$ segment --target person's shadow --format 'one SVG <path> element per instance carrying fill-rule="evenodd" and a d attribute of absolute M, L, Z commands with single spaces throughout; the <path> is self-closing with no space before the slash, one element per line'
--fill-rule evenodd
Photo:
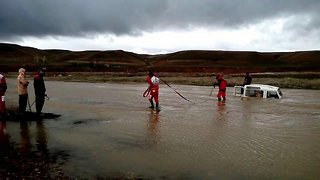
<path fill-rule="evenodd" d="M 36 143 L 37 149 L 39 153 L 42 153 L 42 155 L 46 156 L 48 155 L 47 142 L 47 135 L 46 128 L 43 123 L 42 120 L 38 120 L 36 123 L 37 130 L 36 133 L 37 137 L 36 135 Z"/>
<path fill-rule="evenodd" d="M 26 155 L 30 153 L 32 147 L 30 139 L 29 128 L 29 126 L 28 121 L 24 120 L 20 120 L 20 138 L 21 136 L 20 144 L 21 142 L 20 147 L 21 145 L 20 149 L 22 154 Z"/>
<path fill-rule="evenodd" d="M 149 142 L 148 140 L 148 145 L 152 146 L 150 147 L 157 145 L 159 142 L 159 129 L 160 131 L 159 124 L 160 121 L 159 116 L 160 116 L 159 112 L 154 112 L 152 109 L 149 115 L 149 120 L 147 124 L 148 136 Z"/>
<path fill-rule="evenodd" d="M 0 122 L 0 151 L 2 151 L 7 148 L 8 148 L 8 147 L 10 144 L 9 138 L 9 134 L 8 134 L 6 129 L 7 127 L 6 121 L 4 120 Z"/>
<path fill-rule="evenodd" d="M 221 120 L 225 121 L 227 120 L 226 103 L 222 101 L 218 101 L 217 104 L 217 111 L 218 119 Z"/>
<path fill-rule="evenodd" d="M 47 142 L 47 136 L 46 129 L 42 121 L 43 120 L 37 120 L 36 123 L 36 142 L 37 152 L 42 155 L 48 155 Z M 30 122 L 22 120 L 21 122 L 20 120 L 20 126 L 21 144 L 21 148 L 22 152 L 29 153 L 31 150 L 32 146 L 30 138 L 29 128 L 29 124 Z"/>

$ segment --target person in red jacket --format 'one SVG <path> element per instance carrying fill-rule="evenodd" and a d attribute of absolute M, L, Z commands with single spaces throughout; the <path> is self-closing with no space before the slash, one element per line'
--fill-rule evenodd
<path fill-rule="evenodd" d="M 148 89 L 147 90 L 147 95 L 148 95 L 151 106 L 148 108 L 154 109 L 154 105 L 153 100 L 153 98 L 156 104 L 156 109 L 157 111 L 160 110 L 159 107 L 159 96 L 158 98 L 159 92 L 159 78 L 150 70 L 149 69 L 148 74 L 146 80 L 149 85 Z"/>
<path fill-rule="evenodd" d="M 5 104 L 5 93 L 7 89 L 7 86 L 5 77 L 1 74 L 0 75 L 0 115 L 1 117 L 5 115 L 6 111 Z"/>
<path fill-rule="evenodd" d="M 223 78 L 222 74 L 218 74 L 216 77 L 217 82 L 215 82 L 213 86 L 215 87 L 215 85 L 218 85 L 219 89 L 217 96 L 219 101 L 221 101 L 221 97 L 223 100 L 224 101 L 226 101 L 226 95 L 227 81 L 223 79 Z"/>

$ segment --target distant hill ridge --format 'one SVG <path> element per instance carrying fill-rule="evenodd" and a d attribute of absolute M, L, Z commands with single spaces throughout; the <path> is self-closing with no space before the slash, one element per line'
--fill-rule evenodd
<path fill-rule="evenodd" d="M 120 50 L 92 51 L 75 51 L 55 49 L 43 50 L 31 47 L 27 47 L 14 44 L 0 43 L 0 71 L 15 71 L 20 67 L 24 67 L 33 70 L 40 66 L 47 66 L 52 71 L 103 71 L 126 72 L 144 72 L 150 66 L 158 71 L 173 72 L 215 72 L 219 71 L 238 72 L 250 71 L 253 72 L 276 71 L 319 71 L 320 67 L 320 50 L 310 51 L 282 52 L 265 52 L 243 51 L 192 50 L 180 51 L 172 53 L 155 55 L 141 54 Z"/>

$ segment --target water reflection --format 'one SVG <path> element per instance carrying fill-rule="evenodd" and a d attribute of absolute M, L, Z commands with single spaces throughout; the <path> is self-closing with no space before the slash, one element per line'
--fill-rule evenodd
<path fill-rule="evenodd" d="M 21 147 L 20 146 L 21 152 L 22 154 L 26 154 L 30 153 L 31 149 L 31 144 L 30 140 L 29 127 L 28 122 L 24 120 L 21 120 L 20 123 L 20 132 L 21 140 L 20 138 L 21 144 L 20 143 Z"/>
<path fill-rule="evenodd" d="M 243 119 L 248 119 L 252 118 L 250 116 L 252 113 L 253 108 L 259 104 L 260 101 L 260 103 L 264 101 L 261 101 L 261 99 L 255 99 L 245 98 L 241 98 L 241 102 L 243 103 L 243 106 L 241 106 L 241 110 L 243 115 Z"/>
<path fill-rule="evenodd" d="M 217 116 L 218 120 L 225 121 L 227 121 L 227 116 L 226 107 L 226 103 L 222 101 L 218 101 L 217 104 Z"/>
<path fill-rule="evenodd" d="M 154 146 L 158 144 L 159 142 L 160 137 L 159 132 L 160 127 L 159 122 L 160 122 L 159 115 L 160 117 L 159 112 L 155 112 L 152 110 L 151 109 L 149 116 L 149 120 L 147 124 L 148 134 L 148 138 L 149 142 L 147 143 L 151 146 Z"/>
<path fill-rule="evenodd" d="M 35 147 L 32 140 L 34 132 L 34 123 L 30 121 L 24 120 L 20 120 L 20 142 L 14 142 L 14 138 L 10 139 L 9 133 L 7 131 L 7 121 L 1 121 L 0 128 L 0 173 L 0 177 L 6 179 L 59 179 L 68 178 L 64 174 L 62 169 L 62 165 L 66 163 L 69 158 L 69 154 L 63 151 L 58 151 L 50 152 L 47 147 L 47 134 L 46 129 L 42 121 L 37 121 L 36 124 L 36 149 L 32 148 Z"/>
<path fill-rule="evenodd" d="M 219 136 L 224 133 L 226 127 L 228 122 L 227 121 L 228 119 L 226 109 L 226 103 L 224 102 L 218 101 L 216 105 L 217 105 L 215 110 L 214 113 L 213 119 L 212 121 L 212 125 L 213 125 L 210 132 L 211 132 L 211 138 L 214 139 L 219 140 Z"/>
<path fill-rule="evenodd" d="M 37 144 L 37 148 L 40 153 L 43 153 L 43 155 L 47 155 L 48 151 L 47 146 L 47 136 L 46 129 L 44 125 L 42 120 L 40 120 L 36 122 L 37 132 L 36 130 L 37 134 L 37 138 L 36 140 Z"/>
<path fill-rule="evenodd" d="M 1 147 L 0 151 L 4 150 L 2 149 L 8 146 L 9 144 L 9 134 L 7 134 L 6 125 L 7 127 L 6 122 L 7 121 L 1 121 L 0 126 L 0 147 Z"/>
<path fill-rule="evenodd" d="M 145 108 L 143 99 L 139 100 L 142 91 L 141 84 L 100 84 L 49 82 L 48 86 L 52 88 L 51 96 L 58 98 L 51 100 L 47 107 L 50 111 L 57 112 L 63 115 L 59 121 L 43 121 L 43 125 L 33 122 L 28 128 L 33 151 L 38 155 L 41 150 L 48 151 L 48 158 L 42 155 L 42 159 L 53 159 L 48 163 L 43 163 L 48 166 L 60 166 L 57 156 L 62 155 L 55 149 L 59 148 L 68 149 L 73 155 L 68 161 L 68 157 L 59 156 L 66 159 L 67 164 L 63 166 L 65 171 L 74 178 L 85 174 L 88 179 L 94 179 L 95 175 L 102 175 L 111 172 L 130 172 L 160 179 L 164 177 L 176 177 L 170 179 L 269 179 L 317 179 L 319 175 L 319 140 L 320 134 L 319 107 L 320 91 L 292 90 L 285 90 L 286 96 L 280 100 L 273 100 L 235 97 L 230 95 L 226 103 L 218 102 L 214 100 L 190 105 L 182 100 L 168 88 L 162 87 L 163 110 L 158 114 Z M 204 87 L 186 86 L 177 86 L 177 89 L 192 100 L 197 99 L 199 95 L 205 95 Z M 20 141 L 19 125 L 13 130 L 10 122 L 6 128 L 11 137 L 9 141 Z M 77 101 L 78 97 L 86 97 L 88 104 Z M 15 148 L 17 152 L 9 157 L 17 157 L 21 154 L 19 148 Z M 85 121 L 86 123 L 81 126 L 72 123 Z M 21 164 L 19 159 L 16 163 L 11 163 L 11 167 Z M 91 93 L 93 88 L 98 85 L 104 88 L 95 88 L 95 93 Z M 108 118 L 108 124 L 99 120 Z M 7 159 L 0 157 L 0 164 Z M 7 169 L 3 165 L 0 169 Z M 100 94 L 109 94 L 104 97 Z"/>

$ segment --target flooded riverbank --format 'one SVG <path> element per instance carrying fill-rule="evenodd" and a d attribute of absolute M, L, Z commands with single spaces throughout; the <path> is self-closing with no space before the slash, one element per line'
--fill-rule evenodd
<path fill-rule="evenodd" d="M 209 97 L 212 87 L 206 86 L 171 85 L 195 104 L 185 101 L 164 84 L 160 84 L 160 103 L 162 111 L 158 113 L 148 110 L 148 100 L 142 97 L 146 84 L 81 83 L 69 82 L 47 81 L 46 86 L 50 100 L 45 103 L 44 111 L 62 115 L 59 119 L 45 120 L 40 124 L 36 122 L 30 122 L 23 126 L 18 122 L 6 122 L 6 127 L 2 134 L 7 139 L 0 145 L 8 147 L 17 147 L 22 163 L 26 158 L 20 153 L 23 151 L 33 155 L 38 155 L 39 159 L 49 159 L 45 167 L 53 173 L 46 176 L 54 177 L 87 178 L 128 176 L 155 179 L 316 179 L 320 176 L 319 170 L 320 163 L 320 90 L 310 90 L 282 89 L 284 99 L 243 99 L 232 96 L 233 88 L 227 88 L 227 103 L 218 103 L 215 97 Z M 17 104 L 16 84 L 14 79 L 8 79 L 8 91 L 6 95 L 7 106 L 12 106 Z M 31 85 L 29 89 L 31 104 L 34 99 Z"/>

